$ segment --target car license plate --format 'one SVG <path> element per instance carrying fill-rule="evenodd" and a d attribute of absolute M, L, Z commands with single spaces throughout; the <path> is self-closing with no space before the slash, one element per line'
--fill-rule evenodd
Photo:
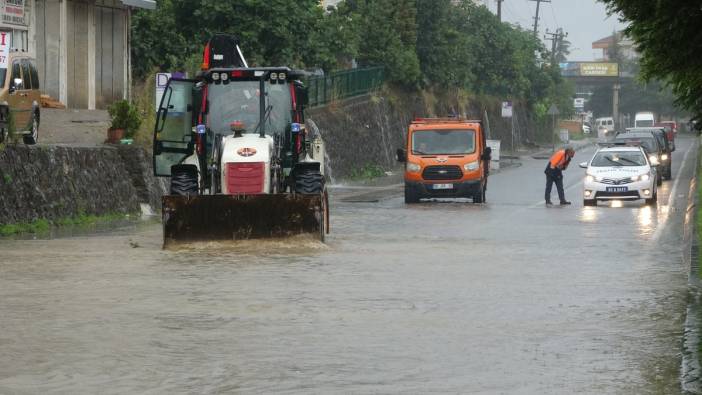
<path fill-rule="evenodd" d="M 606 190 L 606 192 L 626 192 L 628 191 L 628 187 L 607 187 Z"/>
<path fill-rule="evenodd" d="M 453 184 L 433 184 L 433 189 L 438 190 L 442 190 L 453 189 Z"/>

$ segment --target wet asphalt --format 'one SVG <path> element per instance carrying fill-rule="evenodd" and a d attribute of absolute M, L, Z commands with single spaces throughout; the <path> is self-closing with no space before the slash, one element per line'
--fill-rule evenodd
<path fill-rule="evenodd" d="M 399 187 L 347 188 L 340 185 L 332 189 L 332 234 L 325 245 L 305 236 L 284 240 L 200 244 L 174 251 L 161 251 L 161 227 L 150 223 L 96 234 L 41 240 L 0 240 L 0 394 L 66 393 L 112 394 L 131 393 L 369 393 L 604 394 L 679 393 L 682 335 L 687 299 L 688 268 L 683 259 L 684 233 L 690 186 L 697 158 L 697 139 L 681 136 L 674 156 L 673 179 L 660 186 L 658 207 L 646 207 L 640 202 L 582 207 L 582 170 L 576 166 L 594 153 L 594 146 L 580 151 L 565 174 L 566 193 L 573 206 L 546 208 L 543 203 L 545 161 L 525 158 L 520 166 L 491 176 L 487 204 L 476 205 L 463 201 L 434 201 L 406 207 Z"/>

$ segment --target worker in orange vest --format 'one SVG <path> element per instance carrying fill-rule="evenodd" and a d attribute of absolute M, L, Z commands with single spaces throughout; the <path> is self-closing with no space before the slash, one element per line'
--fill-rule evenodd
<path fill-rule="evenodd" d="M 571 160 L 575 156 L 575 151 L 570 147 L 566 147 L 566 148 L 556 151 L 550 159 L 545 170 L 546 178 L 545 200 L 547 206 L 552 205 L 551 196 L 552 185 L 555 183 L 560 201 L 560 205 L 569 205 L 572 203 L 565 200 L 565 194 L 563 184 L 563 176 L 562 172 L 567 168 Z"/>

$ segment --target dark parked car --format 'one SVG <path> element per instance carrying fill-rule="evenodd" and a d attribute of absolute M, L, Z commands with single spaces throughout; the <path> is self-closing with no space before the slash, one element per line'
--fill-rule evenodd
<path fill-rule="evenodd" d="M 614 141 L 615 144 L 624 144 L 641 145 L 649 156 L 649 160 L 656 170 L 657 185 L 661 185 L 664 176 L 670 175 L 671 170 L 670 161 L 670 154 L 668 148 L 653 131 L 648 129 L 656 129 L 654 128 L 645 128 L 644 130 L 638 128 L 636 129 L 628 129 L 627 132 L 616 134 Z"/>

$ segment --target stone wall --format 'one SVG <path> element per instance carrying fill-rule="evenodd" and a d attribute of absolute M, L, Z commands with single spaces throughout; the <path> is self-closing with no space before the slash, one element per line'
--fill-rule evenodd
<path fill-rule="evenodd" d="M 327 175 L 332 177 L 333 181 L 347 178 L 355 171 L 369 165 L 377 166 L 386 170 L 399 168 L 394 158 L 396 149 L 404 146 L 408 125 L 415 117 L 426 117 L 447 116 L 450 112 L 472 119 L 484 119 L 484 114 L 487 110 L 490 127 L 490 138 L 502 140 L 502 146 L 505 151 L 511 149 L 512 120 L 501 118 L 501 101 L 489 98 L 471 98 L 448 94 L 437 96 L 430 93 L 414 91 L 410 92 L 390 89 L 371 95 L 308 110 L 307 123 L 313 133 L 319 132 L 324 141 L 328 156 L 327 161 Z M 524 107 L 517 102 L 515 109 L 515 126 L 522 145 L 533 143 L 536 129 Z"/>
<path fill-rule="evenodd" d="M 0 152 L 0 224 L 25 223 L 40 219 L 55 220 L 72 217 L 82 214 L 101 215 L 116 213 L 140 213 L 140 203 L 158 204 L 160 193 L 158 184 L 150 174 L 151 163 L 144 151 L 138 148 L 46 146 L 17 146 L 5 146 Z"/>

